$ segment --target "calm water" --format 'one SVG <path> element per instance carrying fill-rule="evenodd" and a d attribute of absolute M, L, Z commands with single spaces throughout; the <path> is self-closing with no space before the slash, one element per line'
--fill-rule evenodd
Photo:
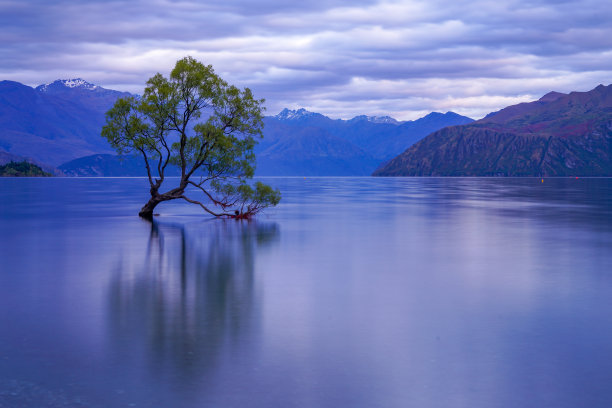
<path fill-rule="evenodd" d="M 144 179 L 0 179 L 0 407 L 463 407 L 612 407 L 612 179 L 463 179 L 298 178 L 266 180 L 283 191 L 282 205 L 251 222 L 212 220 L 201 215 L 196 207 L 180 203 L 163 204 L 153 225 L 135 216 L 147 195 Z"/>

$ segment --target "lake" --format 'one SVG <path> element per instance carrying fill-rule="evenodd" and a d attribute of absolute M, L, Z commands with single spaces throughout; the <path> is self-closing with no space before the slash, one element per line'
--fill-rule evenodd
<path fill-rule="evenodd" d="M 210 219 L 189 203 L 163 203 L 153 225 L 136 216 L 148 196 L 146 179 L 7 178 L 0 180 L 0 407 L 12 407 L 483 407 L 612 407 L 612 179 L 458 178 L 269 178 L 264 180 L 282 190 L 282 203 L 250 222 Z"/>

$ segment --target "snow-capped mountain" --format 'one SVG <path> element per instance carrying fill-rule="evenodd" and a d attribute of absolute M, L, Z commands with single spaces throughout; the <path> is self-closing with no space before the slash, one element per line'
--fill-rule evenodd
<path fill-rule="evenodd" d="M 360 115 L 350 119 L 350 122 L 366 121 L 374 123 L 378 123 L 391 124 L 398 125 L 405 122 L 398 121 L 395 119 L 389 116 L 374 116 Z"/>
<path fill-rule="evenodd" d="M 308 111 L 303 108 L 296 110 L 290 110 L 286 108 L 273 117 L 277 119 L 283 121 L 292 121 L 299 120 L 316 117 L 323 117 L 325 116 L 318 113 Z"/>
<path fill-rule="evenodd" d="M 393 158 L 414 143 L 432 132 L 446 126 L 471 122 L 473 120 L 450 112 L 446 114 L 434 113 L 415 121 L 400 122 L 388 116 L 371 116 L 361 115 L 349 120 L 335 119 L 304 109 L 291 110 L 285 108 L 277 115 L 264 118 L 264 137 L 256 147 L 257 167 L 256 174 L 261 175 L 332 175 L 336 176 L 355 175 L 369 175 L 381 162 Z"/>
<path fill-rule="evenodd" d="M 100 135 L 100 131 L 105 121 L 105 114 L 119 97 L 129 96 L 131 94 L 103 88 L 79 78 L 57 81 L 34 88 L 12 81 L 0 81 L 0 149 L 15 155 L 29 157 L 39 162 L 55 166 L 72 159 L 96 153 L 113 153 L 112 149 Z"/>
<path fill-rule="evenodd" d="M 327 116 L 301 108 L 296 110 L 292 110 L 285 108 L 274 117 L 275 119 L 283 121 L 295 121 L 314 118 L 322 118 L 329 119 Z M 404 123 L 389 116 L 375 116 L 359 115 L 345 122 L 352 123 L 362 121 L 367 121 L 373 123 L 398 125 Z"/>
<path fill-rule="evenodd" d="M 42 92 L 47 92 L 51 90 L 65 88 L 77 88 L 87 90 L 94 90 L 100 88 L 100 87 L 94 84 L 88 82 L 80 78 L 74 79 L 67 79 L 57 80 L 51 83 L 38 86 L 35 90 Z"/>
<path fill-rule="evenodd" d="M 34 89 L 41 94 L 57 96 L 66 99 L 73 99 L 88 100 L 87 104 L 97 104 L 100 109 L 112 104 L 117 98 L 129 96 L 132 94 L 104 88 L 80 78 L 75 79 L 65 79 L 57 80 L 51 83 L 38 86 Z"/>
<path fill-rule="evenodd" d="M 101 86 L 91 83 L 81 78 L 74 79 L 61 79 L 48 84 L 41 85 L 35 88 L 38 93 L 43 95 L 56 97 L 85 105 L 97 111 L 104 112 L 109 109 L 118 98 L 123 97 L 132 96 L 131 94 L 101 87 Z"/>

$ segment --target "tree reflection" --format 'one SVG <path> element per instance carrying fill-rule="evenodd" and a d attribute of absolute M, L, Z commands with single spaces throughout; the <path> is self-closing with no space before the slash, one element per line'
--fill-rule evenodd
<path fill-rule="evenodd" d="M 239 341 L 251 336 L 258 321 L 257 310 L 258 299 L 254 284 L 255 257 L 258 249 L 277 241 L 279 234 L 277 225 L 233 220 L 213 220 L 203 226 L 199 225 L 197 229 L 178 224 L 152 222 L 148 245 L 141 260 L 132 255 L 126 259 L 122 259 L 109 286 L 108 300 L 109 310 L 109 332 L 118 358 L 132 359 L 142 357 L 149 364 L 148 371 L 160 376 L 166 381 L 178 381 L 184 387 L 203 379 L 207 371 L 214 367 L 217 361 Z"/>

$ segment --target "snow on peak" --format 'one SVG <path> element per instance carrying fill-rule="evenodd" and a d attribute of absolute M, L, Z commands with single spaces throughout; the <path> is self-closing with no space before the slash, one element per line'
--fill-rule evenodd
<path fill-rule="evenodd" d="M 64 87 L 67 88 L 78 88 L 88 90 L 94 90 L 98 88 L 98 86 L 90 83 L 80 78 L 73 79 L 69 79 L 57 80 L 49 84 L 42 85 L 36 88 L 42 91 L 46 91 L 52 88 Z"/>
<path fill-rule="evenodd" d="M 314 116 L 319 114 L 311 112 L 303 108 L 296 110 L 290 110 L 286 108 L 274 117 L 277 119 L 282 120 L 298 120 L 304 118 Z"/>
<path fill-rule="evenodd" d="M 277 120 L 288 121 L 295 121 L 307 118 L 327 118 L 327 117 L 319 113 L 312 112 L 302 108 L 295 110 L 284 108 L 281 112 L 274 116 Z M 371 116 L 361 115 L 349 120 L 352 122 L 363 121 L 367 121 L 375 123 L 382 123 L 398 125 L 402 123 L 389 116 Z"/>
<path fill-rule="evenodd" d="M 80 78 L 75 79 L 61 80 L 64 86 L 71 88 L 81 87 L 82 88 L 89 89 L 93 89 L 97 88 L 97 85 L 92 84 Z"/>
<path fill-rule="evenodd" d="M 393 118 L 389 116 L 372 116 L 360 115 L 355 117 L 350 121 L 368 121 L 374 123 L 378 123 L 393 124 L 398 125 L 402 122 L 400 122 Z"/>
<path fill-rule="evenodd" d="M 367 118 L 370 122 L 379 123 L 395 124 L 399 124 L 401 122 L 399 122 L 395 119 L 389 116 L 371 116 Z"/>

